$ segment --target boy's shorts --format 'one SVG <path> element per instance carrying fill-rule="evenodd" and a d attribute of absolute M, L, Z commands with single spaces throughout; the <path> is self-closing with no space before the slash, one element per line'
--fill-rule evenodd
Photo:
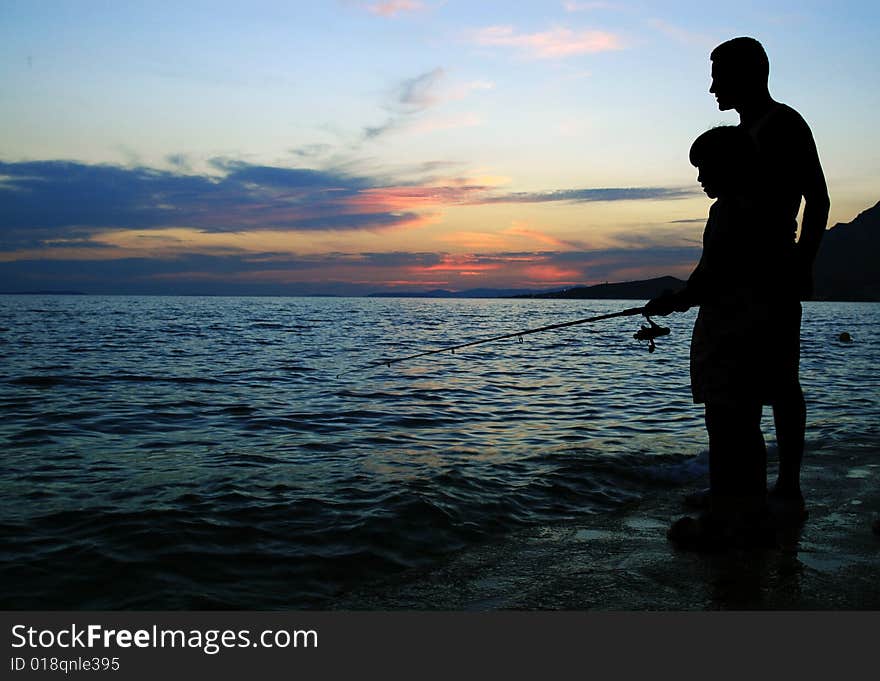
<path fill-rule="evenodd" d="M 789 394 L 799 386 L 799 366 L 801 303 L 795 300 L 782 300 L 769 302 L 705 304 L 701 306 L 693 331 L 690 355 L 691 389 L 695 403 L 739 403 L 756 400 L 763 404 L 772 404 Z"/>

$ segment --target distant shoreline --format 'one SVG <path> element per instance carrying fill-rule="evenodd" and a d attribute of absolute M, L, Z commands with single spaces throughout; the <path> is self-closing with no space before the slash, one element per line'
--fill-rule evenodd
<path fill-rule="evenodd" d="M 69 297 L 138 297 L 193 298 L 305 298 L 360 299 L 441 300 L 609 300 L 623 300 L 646 301 L 653 297 L 631 296 L 571 296 L 542 294 L 509 296 L 469 296 L 465 295 L 447 296 L 435 296 L 416 294 L 391 294 L 378 296 L 366 295 L 314 294 L 254 293 L 241 294 L 237 293 L 99 293 L 79 292 L 71 293 L 49 292 L 0 292 L 0 296 L 46 296 Z M 803 302 L 814 303 L 880 303 L 880 298 L 816 298 Z"/>
<path fill-rule="evenodd" d="M 23 291 L 19 292 L 11 291 L 0 291 L 0 295 L 62 295 L 67 296 L 92 295 L 88 293 L 79 291 L 67 291 L 63 290 L 59 291 L 47 290 L 37 290 L 35 291 Z"/>
<path fill-rule="evenodd" d="M 510 289 L 473 289 L 462 291 L 436 290 L 426 291 L 375 292 L 361 295 L 269 292 L 261 293 L 208 293 L 192 292 L 170 293 L 145 292 L 93 293 L 75 290 L 56 290 L 0 291 L 0 295 L 55 296 L 137 296 L 160 297 L 214 297 L 295 298 L 337 298 L 410 299 L 454 300 L 461 299 L 476 300 L 529 299 L 554 300 L 649 300 L 665 292 L 679 290 L 686 282 L 670 275 L 651 279 L 572 287 L 554 290 L 533 291 Z M 862 294 L 827 295 L 815 298 L 813 302 L 880 302 L 880 297 L 871 289 Z"/>

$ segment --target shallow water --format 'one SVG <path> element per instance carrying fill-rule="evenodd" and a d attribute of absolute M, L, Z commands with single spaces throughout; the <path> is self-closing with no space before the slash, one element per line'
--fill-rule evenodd
<path fill-rule="evenodd" d="M 641 320 L 631 317 L 547 332 L 361 372 L 337 374 L 374 361 L 468 340 L 610 312 L 636 305 L 633 301 L 603 301 L 47 296 L 1 296 L 0 301 L 0 445 L 2 449 L 0 606 L 8 608 L 326 608 L 340 593 L 373 577 L 435 562 L 462 548 L 520 527 L 609 511 L 705 474 L 705 441 L 700 411 L 690 400 L 686 359 L 694 312 L 666 319 L 672 331 L 651 355 L 633 336 Z M 815 450 L 877 445 L 880 392 L 879 304 L 807 303 L 802 330 L 802 378 L 809 405 L 808 448 Z M 853 335 L 852 344 L 837 340 L 843 330 Z"/>

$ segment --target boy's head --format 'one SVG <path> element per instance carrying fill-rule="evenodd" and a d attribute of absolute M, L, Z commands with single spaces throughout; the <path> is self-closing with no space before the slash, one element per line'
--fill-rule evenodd
<path fill-rule="evenodd" d="M 712 83 L 709 92 L 715 95 L 720 110 L 738 109 L 745 103 L 757 96 L 767 92 L 769 73 L 769 61 L 766 53 L 760 42 L 751 37 L 738 37 L 718 45 L 710 54 Z"/>
<path fill-rule="evenodd" d="M 757 152 L 753 140 L 745 130 L 737 126 L 720 126 L 709 130 L 700 135 L 692 144 L 689 155 L 691 164 L 698 168 L 698 180 L 709 198 L 716 198 L 743 190 L 754 178 L 759 170 L 757 164 Z"/>

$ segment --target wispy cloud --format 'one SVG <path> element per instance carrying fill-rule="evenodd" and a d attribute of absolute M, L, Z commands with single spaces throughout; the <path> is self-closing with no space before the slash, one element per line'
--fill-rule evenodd
<path fill-rule="evenodd" d="M 403 123 L 400 118 L 389 118 L 383 123 L 377 125 L 367 126 L 363 127 L 363 137 L 367 140 L 372 140 L 380 137 L 392 131 L 401 127 Z"/>
<path fill-rule="evenodd" d="M 425 9 L 425 4 L 416 0 L 384 0 L 386 1 L 368 4 L 367 8 L 371 13 L 385 17 L 392 17 L 402 13 L 419 11 Z"/>
<path fill-rule="evenodd" d="M 406 113 L 414 113 L 422 111 L 438 102 L 438 86 L 445 76 L 445 72 L 443 68 L 438 67 L 432 70 L 411 78 L 403 80 L 395 89 L 394 106 Z"/>
<path fill-rule="evenodd" d="M 623 40 L 617 35 L 609 32 L 596 30 L 574 30 L 563 27 L 556 27 L 543 32 L 527 33 L 518 32 L 511 26 L 490 26 L 471 33 L 471 40 L 479 46 L 514 48 L 529 57 L 540 59 L 558 59 L 582 55 L 624 49 Z"/>
<path fill-rule="evenodd" d="M 516 248 L 533 248 L 537 243 L 541 246 L 561 250 L 572 250 L 583 249 L 583 244 L 560 239 L 539 229 L 532 227 L 527 223 L 521 220 L 514 220 L 509 228 L 498 231 L 458 231 L 446 234 L 437 239 L 442 242 L 449 244 L 457 250 L 492 251 L 512 250 Z"/>
<path fill-rule="evenodd" d="M 303 159 L 313 159 L 322 157 L 330 154 L 334 150 L 333 146 L 325 143 L 313 143 L 287 150 L 293 155 Z"/>
<path fill-rule="evenodd" d="M 494 83 L 484 80 L 476 80 L 463 83 L 450 83 L 446 72 L 441 66 L 413 77 L 402 80 L 393 87 L 383 107 L 389 112 L 389 116 L 383 123 L 363 127 L 363 137 L 367 140 L 374 140 L 389 133 L 403 131 L 422 133 L 445 129 L 475 126 L 481 124 L 481 119 L 473 113 L 460 113 L 432 118 L 425 120 L 422 116 L 425 112 L 447 102 L 464 99 L 474 92 L 494 88 Z"/>
<path fill-rule="evenodd" d="M 438 87 L 445 75 L 444 69 L 438 67 L 429 71 L 401 81 L 395 85 L 383 106 L 390 114 L 385 122 L 375 125 L 365 126 L 363 130 L 363 137 L 367 140 L 374 140 L 394 131 L 405 129 L 416 116 L 436 104 L 440 98 Z"/>
<path fill-rule="evenodd" d="M 664 200 L 690 197 L 698 194 L 697 190 L 685 188 L 651 187 L 633 187 L 629 188 L 597 188 L 557 190 L 545 192 L 517 192 L 485 197 L 481 199 L 481 203 L 538 203 L 562 201 L 582 202 L 647 200 Z"/>
<path fill-rule="evenodd" d="M 185 154 L 176 153 L 178 154 L 168 154 L 165 159 L 168 164 L 178 170 L 184 172 L 188 172 L 192 169 L 189 157 Z"/>
<path fill-rule="evenodd" d="M 544 245 L 564 250 L 568 250 L 580 247 L 580 245 L 572 242 L 562 240 L 558 238 L 534 228 L 522 221 L 514 221 L 510 227 L 503 231 L 503 234 L 526 238 Z"/>
<path fill-rule="evenodd" d="M 462 99 L 477 91 L 494 89 L 495 86 L 493 82 L 486 80 L 475 80 L 464 83 L 451 85 L 444 93 L 445 98 L 449 101 Z"/>

